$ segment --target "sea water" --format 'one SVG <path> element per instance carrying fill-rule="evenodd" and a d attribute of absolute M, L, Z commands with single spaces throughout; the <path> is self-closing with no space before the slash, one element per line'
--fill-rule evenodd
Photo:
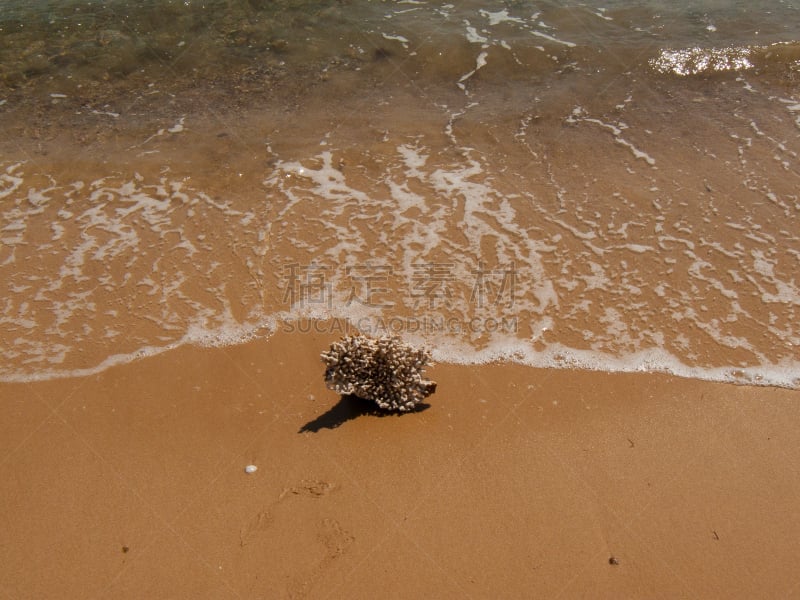
<path fill-rule="evenodd" d="M 255 0 L 45 1 L 0 3 L 0 380 L 17 381 L 86 374 L 187 343 L 232 344 L 278 332 L 392 334 L 430 346 L 437 360 L 464 363 L 505 360 L 546 367 L 670 373 L 721 381 L 800 388 L 800 6 L 796 2 L 514 1 L 341 1 Z"/>

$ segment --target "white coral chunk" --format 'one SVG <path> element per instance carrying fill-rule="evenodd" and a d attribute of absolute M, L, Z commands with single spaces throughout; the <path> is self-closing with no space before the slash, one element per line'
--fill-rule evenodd
<path fill-rule="evenodd" d="M 370 338 L 363 336 L 349 336 L 331 345 L 330 349 L 320 355 L 326 365 L 325 380 L 328 388 L 342 394 L 351 394 L 361 398 L 374 401 L 380 408 L 388 411 L 409 412 L 436 390 L 436 383 L 423 379 L 423 370 L 431 359 L 429 351 L 405 344 L 397 337 Z"/>

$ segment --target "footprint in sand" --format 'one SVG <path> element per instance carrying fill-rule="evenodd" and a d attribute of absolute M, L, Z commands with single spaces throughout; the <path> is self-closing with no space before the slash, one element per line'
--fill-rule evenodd
<path fill-rule="evenodd" d="M 288 495 L 304 495 L 318 498 L 319 497 L 325 496 L 335 489 L 335 484 L 328 482 L 309 480 L 305 480 L 300 482 L 297 486 L 290 487 L 284 489 L 278 499 L 278 503 Z"/>
<path fill-rule="evenodd" d="M 325 547 L 325 555 L 305 573 L 295 574 L 287 586 L 288 596 L 293 599 L 306 597 L 316 585 L 326 571 L 334 566 L 336 561 L 344 554 L 355 539 L 353 535 L 343 528 L 337 520 L 326 518 L 319 523 L 319 530 L 317 536 L 318 541 Z"/>
<path fill-rule="evenodd" d="M 336 489 L 336 484 L 328 482 L 313 480 L 302 480 L 296 485 L 284 488 L 280 495 L 265 509 L 256 514 L 240 531 L 240 546 L 244 547 L 254 540 L 258 535 L 271 527 L 275 520 L 275 511 L 289 499 L 298 496 L 319 499 L 327 495 Z"/>
<path fill-rule="evenodd" d="M 340 523 L 334 519 L 327 518 L 322 520 L 318 537 L 319 541 L 326 547 L 327 552 L 326 557 L 322 562 L 329 562 L 344 554 L 355 538 L 351 533 L 341 527 Z"/>
<path fill-rule="evenodd" d="M 301 542 L 306 535 L 312 535 L 321 546 L 321 557 L 312 563 L 304 565 L 302 572 L 287 573 L 288 577 L 286 592 L 290 598 L 300 598 L 305 597 L 337 559 L 344 555 L 356 538 L 339 523 L 335 518 L 322 518 L 317 521 L 312 530 L 299 533 Z M 240 546 L 243 548 L 251 544 L 269 543 L 270 537 L 265 535 L 270 529 L 291 526 L 291 519 L 298 516 L 292 514 L 290 505 L 305 498 L 315 502 L 325 497 L 335 490 L 337 486 L 333 483 L 313 480 L 304 480 L 292 486 L 284 488 L 280 495 L 267 507 L 255 515 L 240 531 Z"/>

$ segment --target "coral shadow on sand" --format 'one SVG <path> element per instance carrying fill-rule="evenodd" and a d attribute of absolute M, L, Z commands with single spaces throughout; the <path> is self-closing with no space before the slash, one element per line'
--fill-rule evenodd
<path fill-rule="evenodd" d="M 339 402 L 324 413 L 302 426 L 297 433 L 318 432 L 322 429 L 334 429 L 346 422 L 364 415 L 379 417 L 396 416 L 408 413 L 394 413 L 381 410 L 373 402 L 348 394 L 341 396 Z M 420 402 L 410 413 L 417 413 L 428 409 L 431 405 Z"/>

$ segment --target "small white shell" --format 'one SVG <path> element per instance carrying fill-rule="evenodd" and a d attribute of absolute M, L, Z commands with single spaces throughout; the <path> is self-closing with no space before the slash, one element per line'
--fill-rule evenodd
<path fill-rule="evenodd" d="M 255 465 L 250 464 L 252 465 L 247 465 L 245 468 L 245 472 L 249 474 L 255 473 L 257 471 L 258 467 Z"/>

